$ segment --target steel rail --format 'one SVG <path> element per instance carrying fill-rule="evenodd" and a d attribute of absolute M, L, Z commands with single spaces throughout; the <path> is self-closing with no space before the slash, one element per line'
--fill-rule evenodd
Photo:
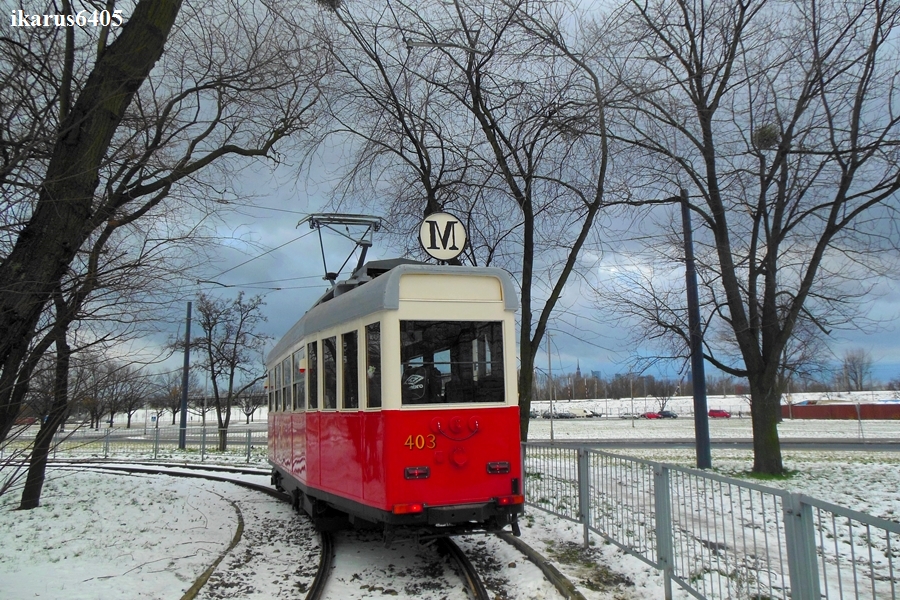
<path fill-rule="evenodd" d="M 520 539 L 506 532 L 499 532 L 495 535 L 500 539 L 511 545 L 524 555 L 541 570 L 544 575 L 554 586 L 559 591 L 562 596 L 568 600 L 585 600 L 585 597 L 579 592 L 574 584 L 544 557 Z"/>
<path fill-rule="evenodd" d="M 282 501 L 291 503 L 290 495 L 278 491 L 266 485 L 223 477 L 216 475 L 176 471 L 171 469 L 186 468 L 182 465 L 155 465 L 139 467 L 104 463 L 92 461 L 75 463 L 67 462 L 63 463 L 57 462 L 52 464 L 55 468 L 121 472 L 126 473 L 160 475 L 201 479 L 234 484 L 255 491 L 260 492 Z M 320 600 L 333 564 L 334 552 L 333 538 L 330 534 L 322 532 L 320 536 L 321 557 L 318 570 L 305 600 Z M 213 566 L 201 575 L 182 600 L 188 600 L 196 595 L 205 583 L 211 573 L 221 560 L 239 542 L 239 532 L 227 550 L 216 562 Z M 259 472 L 248 473 L 244 470 L 235 470 L 239 474 L 267 474 Z M 187 467 L 198 470 L 202 467 Z"/>
<path fill-rule="evenodd" d="M 438 547 L 444 550 L 453 558 L 460 569 L 468 589 L 475 600 L 491 600 L 491 597 L 485 587 L 474 566 L 465 554 L 453 540 L 448 537 L 437 538 Z"/>
<path fill-rule="evenodd" d="M 334 556 L 334 543 L 333 536 L 329 533 L 321 531 L 320 536 L 321 541 L 320 546 L 321 550 L 319 567 L 315 577 L 307 595 L 305 600 L 320 600 L 323 596 L 324 591 L 332 568 Z"/>

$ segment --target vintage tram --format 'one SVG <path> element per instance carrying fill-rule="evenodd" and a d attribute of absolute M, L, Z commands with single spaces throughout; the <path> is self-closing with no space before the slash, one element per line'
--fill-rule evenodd
<path fill-rule="evenodd" d="M 524 504 L 517 396 L 514 336 L 515 292 L 510 276 L 501 269 L 432 265 L 399 259 L 369 262 L 327 292 L 279 341 L 267 359 L 269 402 L 268 454 L 274 484 L 292 495 L 296 506 L 309 514 L 320 529 L 343 526 L 424 527 L 447 534 L 473 529 L 494 530 L 509 526 L 518 534 L 517 519 Z"/>

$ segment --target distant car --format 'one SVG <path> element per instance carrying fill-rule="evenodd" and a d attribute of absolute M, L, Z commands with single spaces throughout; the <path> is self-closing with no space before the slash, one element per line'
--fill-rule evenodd
<path fill-rule="evenodd" d="M 603 416 L 603 413 L 598 411 L 592 411 L 594 410 L 590 411 L 592 417 L 597 418 L 599 418 Z"/>
<path fill-rule="evenodd" d="M 634 415 L 630 413 L 622 413 L 618 416 L 622 419 L 628 419 L 637 418 L 637 415 Z"/>
<path fill-rule="evenodd" d="M 553 414 L 548 410 L 542 412 L 541 417 L 545 419 L 572 419 L 576 416 L 569 412 L 563 411 L 558 411 L 554 410 Z"/>
<path fill-rule="evenodd" d="M 658 413 L 660 418 L 676 418 L 679 416 L 675 412 L 667 410 L 663 410 Z"/>
<path fill-rule="evenodd" d="M 730 418 L 732 414 L 727 411 L 716 409 L 712 409 L 708 411 L 708 416 L 711 418 Z"/>
<path fill-rule="evenodd" d="M 645 419 L 657 419 L 661 418 L 660 414 L 655 412 L 649 412 L 641 413 L 640 418 Z"/>
<path fill-rule="evenodd" d="M 530 413 L 530 417 L 531 419 L 535 419 L 538 418 L 539 414 L 537 410 L 531 410 Z"/>

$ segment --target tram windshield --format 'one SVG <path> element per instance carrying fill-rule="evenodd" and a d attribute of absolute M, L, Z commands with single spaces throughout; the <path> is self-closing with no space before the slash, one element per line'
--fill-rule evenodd
<path fill-rule="evenodd" d="M 501 402 L 505 400 L 503 372 L 502 322 L 460 321 L 400 321 L 402 404 Z"/>

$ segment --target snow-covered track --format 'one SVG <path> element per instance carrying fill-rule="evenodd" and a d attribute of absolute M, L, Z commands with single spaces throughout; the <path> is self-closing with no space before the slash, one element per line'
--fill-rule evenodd
<path fill-rule="evenodd" d="M 454 560 L 459 568 L 466 583 L 467 588 L 471 595 L 476 600 L 490 600 L 491 596 L 485 587 L 477 571 L 472 563 L 456 543 L 451 538 L 439 538 L 438 543 Z"/>
<path fill-rule="evenodd" d="M 544 557 L 520 539 L 505 532 L 499 532 L 497 537 L 515 548 L 524 555 L 535 565 L 541 570 L 547 580 L 551 582 L 563 597 L 570 600 L 585 600 L 585 597 L 580 593 L 572 582 L 556 568 Z"/>
<path fill-rule="evenodd" d="M 144 467 L 150 467 L 175 468 L 187 470 L 246 475 L 252 475 L 269 476 L 272 469 L 199 463 L 193 462 L 180 462 L 182 463 L 151 461 L 95 459 L 85 459 L 81 460 L 50 460 L 47 464 L 55 467 L 89 465 L 129 466 Z"/>
<path fill-rule="evenodd" d="M 326 532 L 321 532 L 320 535 L 321 546 L 320 561 L 317 573 L 306 597 L 306 600 L 319 600 L 323 597 L 324 589 L 331 571 L 334 557 L 334 540 L 331 534 Z"/>
<path fill-rule="evenodd" d="M 268 476 L 268 472 L 259 470 L 189 464 L 179 464 L 133 463 L 123 464 L 95 461 L 55 461 L 47 464 L 55 468 L 125 473 L 129 474 L 160 475 L 201 479 L 229 483 L 267 495 L 287 503 L 291 502 L 290 496 L 267 485 L 209 473 L 212 471 L 244 475 L 257 475 Z M 333 559 L 333 540 L 329 533 L 320 533 L 321 556 L 317 573 L 306 597 L 307 600 L 319 599 L 330 571 Z M 234 538 L 229 546 L 195 582 L 181 600 L 191 600 L 196 597 L 224 557 L 236 547 L 242 537 L 244 519 L 236 505 L 238 524 Z"/>
<path fill-rule="evenodd" d="M 242 476 L 269 477 L 269 472 L 259 469 L 198 464 L 192 463 L 166 464 L 143 462 L 115 462 L 91 460 L 87 461 L 52 461 L 49 466 L 59 469 L 86 470 L 144 475 L 163 475 L 229 483 L 290 503 L 290 496 L 276 490 L 267 483 L 257 483 L 238 478 Z M 463 580 L 470 596 L 476 600 L 485 600 L 494 597 L 483 582 L 477 568 L 458 545 L 450 538 L 441 537 L 434 540 L 442 553 L 450 557 L 458 568 L 457 573 Z M 563 598 L 578 600 L 585 599 L 573 583 L 552 566 L 550 562 L 520 540 L 507 533 L 500 533 L 495 536 L 513 547 L 541 570 L 546 580 L 553 584 Z M 334 566 L 335 554 L 335 541 L 329 533 L 320 533 L 319 562 L 315 576 L 307 589 L 306 600 L 321 600 Z M 243 528 L 239 526 L 231 544 L 197 580 L 182 600 L 189 600 L 201 596 L 204 585 L 222 561 L 239 543 Z M 238 522 L 243 524 L 243 517 L 236 505 Z"/>

